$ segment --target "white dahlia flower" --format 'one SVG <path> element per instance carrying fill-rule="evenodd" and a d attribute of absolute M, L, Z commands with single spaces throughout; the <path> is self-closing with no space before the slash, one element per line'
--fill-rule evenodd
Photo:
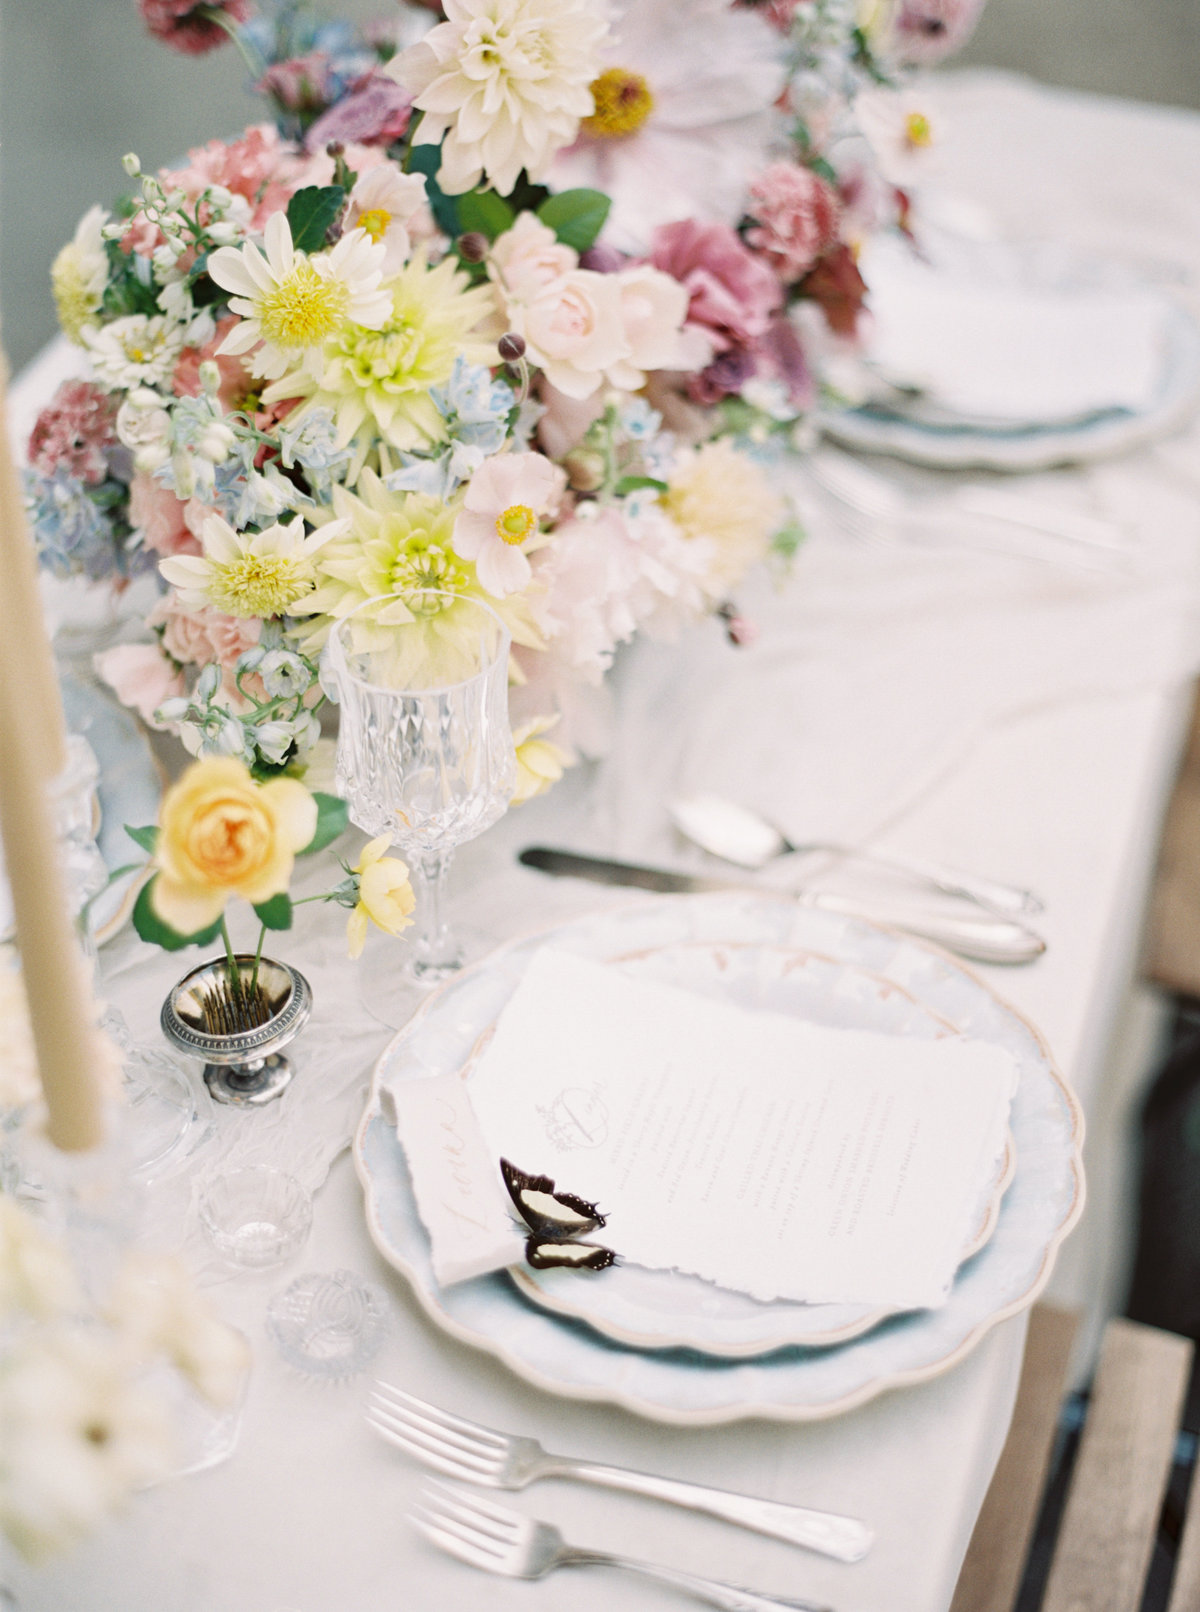
<path fill-rule="evenodd" d="M 523 168 L 535 182 L 544 179 L 555 154 L 576 136 L 580 120 L 594 111 L 590 85 L 600 70 L 599 47 L 607 29 L 604 7 L 595 0 L 445 0 L 446 21 L 433 28 L 423 40 L 397 55 L 385 69 L 415 95 L 415 106 L 424 113 L 415 138 L 417 144 L 437 144 L 445 137 L 437 183 L 448 193 L 462 193 L 478 185 L 483 177 L 502 194 L 512 190 Z"/>

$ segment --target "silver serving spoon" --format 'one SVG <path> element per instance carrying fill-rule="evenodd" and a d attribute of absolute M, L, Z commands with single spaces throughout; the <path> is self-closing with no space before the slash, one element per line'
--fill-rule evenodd
<path fill-rule="evenodd" d="M 757 870 L 778 857 L 789 855 L 816 856 L 866 863 L 904 874 L 947 894 L 967 898 L 992 911 L 1009 916 L 1028 917 L 1044 910 L 1042 901 L 1031 892 L 917 858 L 890 853 L 886 855 L 828 842 L 793 844 L 780 829 L 750 809 L 712 794 L 701 794 L 669 800 L 666 807 L 679 832 L 711 854 L 740 867 Z"/>

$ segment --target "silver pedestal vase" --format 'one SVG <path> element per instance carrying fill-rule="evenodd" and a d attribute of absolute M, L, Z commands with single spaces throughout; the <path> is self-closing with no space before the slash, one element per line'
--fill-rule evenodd
<path fill-rule="evenodd" d="M 160 1022 L 165 1037 L 177 1051 L 205 1060 L 204 1079 L 214 1101 L 241 1107 L 259 1107 L 278 1098 L 293 1078 L 293 1071 L 282 1050 L 308 1022 L 312 1008 L 312 992 L 306 979 L 289 965 L 263 957 L 257 963 L 257 985 L 252 989 L 256 960 L 252 954 L 236 954 L 237 982 L 231 989 L 228 959 L 218 958 L 196 967 L 173 987 L 163 1005 Z"/>

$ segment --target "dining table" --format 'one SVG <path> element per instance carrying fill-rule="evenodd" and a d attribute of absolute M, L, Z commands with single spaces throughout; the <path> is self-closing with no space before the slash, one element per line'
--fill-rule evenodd
<path fill-rule="evenodd" d="M 658 899 L 542 874 L 517 860 L 534 843 L 712 871 L 674 836 L 664 805 L 673 792 L 708 789 L 760 805 L 796 837 L 832 837 L 958 866 L 1038 892 L 1045 954 L 1019 968 L 973 963 L 974 973 L 1037 1029 L 1086 1114 L 1089 1207 L 1049 1278 L 1048 1296 L 1084 1311 L 1078 1375 L 1106 1314 L 1120 1309 L 1132 1204 L 1130 1115 L 1164 1016 L 1138 982 L 1139 940 L 1163 812 L 1178 761 L 1200 658 L 1200 426 L 1194 417 L 1110 457 L 1023 473 L 943 472 L 945 477 L 1016 485 L 1063 508 L 1119 521 L 1137 538 L 1128 570 L 1100 573 L 1042 556 L 847 538 L 797 464 L 794 487 L 809 536 L 786 578 L 766 577 L 741 605 L 759 626 L 752 646 L 733 646 L 715 621 L 688 629 L 677 641 L 630 644 L 577 722 L 594 754 L 456 854 L 450 914 L 475 952 L 584 914 Z M 35 1567 L 0 1554 L 0 1574 L 23 1612 L 362 1612 L 448 1608 L 664 1608 L 684 1602 L 676 1590 L 594 1569 L 536 1584 L 486 1575 L 435 1550 L 407 1520 L 424 1474 L 370 1429 L 363 1412 L 375 1377 L 485 1426 L 535 1437 L 555 1451 L 859 1517 L 875 1532 L 871 1552 L 851 1565 L 639 1496 L 549 1481 L 504 1502 L 559 1524 L 569 1539 L 848 1612 L 945 1612 L 1009 1425 L 1022 1359 L 1028 1310 L 1000 1320 L 943 1371 L 822 1419 L 733 1418 L 712 1426 L 674 1425 L 614 1402 L 549 1392 L 499 1358 L 440 1327 L 372 1241 L 351 1146 L 375 1064 L 421 993 L 398 982 L 404 942 L 371 936 L 371 979 L 395 955 L 395 998 L 371 1001 L 346 956 L 343 910 L 314 903 L 275 947 L 312 982 L 315 1014 L 291 1050 L 304 1102 L 217 1113 L 211 1136 L 170 1180 L 148 1189 L 153 1234 L 186 1248 L 208 1297 L 249 1339 L 254 1356 L 235 1444 L 225 1460 L 154 1486 L 68 1556 Z M 992 239 L 1045 241 L 1121 264 L 1200 317 L 1200 113 L 1056 88 L 992 69 L 942 72 L 925 87 L 940 136 L 929 196 L 939 215 Z M 258 1271 L 224 1267 L 197 1235 L 193 1188 L 215 1146 L 226 1163 L 267 1159 L 295 1173 L 314 1195 L 312 1235 L 287 1263 Z M 283 1361 L 265 1326 L 269 1300 L 303 1272 L 352 1271 L 386 1296 L 385 1340 L 367 1368 L 343 1380 L 316 1380 Z M 100 990 L 124 1015 L 134 1039 L 159 1045 L 158 1014 L 181 960 L 150 948 L 122 925 L 100 947 Z M 26 428 L 64 359 L 54 348 L 13 386 L 13 435 Z M 303 872 L 299 894 L 330 884 L 328 860 Z"/>

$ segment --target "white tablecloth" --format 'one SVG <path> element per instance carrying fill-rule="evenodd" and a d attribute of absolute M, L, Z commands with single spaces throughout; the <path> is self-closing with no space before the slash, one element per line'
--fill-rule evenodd
<path fill-rule="evenodd" d="M 455 871 L 457 915 L 496 938 L 620 897 L 519 869 L 513 852 L 534 840 L 651 855 L 668 847 L 658 797 L 672 783 L 762 781 L 788 822 L 856 833 L 1037 888 L 1047 900 L 1048 955 L 1032 969 L 992 972 L 998 990 L 1039 1023 L 1090 1111 L 1105 1111 L 1105 1052 L 1128 985 L 1156 827 L 1179 739 L 1180 681 L 1198 661 L 1191 637 L 1200 436 L 1195 431 L 1112 464 L 1051 480 L 1050 493 L 1101 511 L 1150 513 L 1162 539 L 1135 596 L 1106 591 L 1077 655 L 1056 655 L 1053 620 L 1037 635 L 1039 678 L 1007 679 L 1004 654 L 962 659 L 977 679 L 942 724 L 929 725 L 929 642 L 945 629 L 945 611 L 884 610 L 880 577 L 911 605 L 962 581 L 964 608 L 980 611 L 979 594 L 956 561 L 938 579 L 924 557 L 846 555 L 818 536 L 782 600 L 765 604 L 762 648 L 740 662 L 708 627 L 678 650 L 637 649 L 620 670 L 619 749 L 462 851 Z M 286 1269 L 224 1280 L 213 1292 L 253 1339 L 257 1357 L 239 1450 L 226 1465 L 143 1496 L 128 1517 L 61 1565 L 8 1574 L 26 1612 L 271 1612 L 534 1606 L 678 1605 L 668 1591 L 590 1571 L 542 1588 L 485 1579 L 427 1549 L 402 1520 L 417 1474 L 367 1432 L 359 1412 L 366 1379 L 322 1387 L 283 1367 L 263 1334 L 264 1301 L 301 1270 L 348 1267 L 388 1287 L 396 1319 L 378 1371 L 421 1395 L 498 1426 L 536 1434 L 563 1450 L 860 1514 L 878 1531 L 868 1560 L 850 1568 L 647 1502 L 549 1483 L 515 1503 L 564 1523 L 581 1541 L 646 1555 L 852 1611 L 943 1612 L 1006 1430 L 1024 1334 L 1021 1319 L 1001 1326 L 956 1370 L 824 1424 L 680 1430 L 537 1393 L 489 1357 L 443 1337 L 373 1252 L 363 1228 L 359 1189 L 343 1157 L 320 1190 L 311 1245 Z M 980 204 L 1012 236 L 1051 236 L 1132 261 L 1195 302 L 1200 256 L 1200 117 L 1037 88 L 1001 74 L 951 75 L 938 90 L 948 131 L 941 183 Z M 364 1017 L 339 949 L 336 916 L 308 909 L 286 952 L 314 981 L 319 1019 L 298 1052 L 304 1079 L 329 1083 L 328 1125 L 345 1127 L 387 1032 Z M 177 965 L 124 935 L 107 952 L 108 991 L 146 1036 Z M 854 687 L 863 741 L 821 735 L 822 713 L 801 704 L 807 689 L 845 700 L 838 681 L 869 665 Z M 793 691 L 718 713 L 724 686 L 750 687 L 760 666 L 772 673 L 757 686 Z M 1090 1287 L 1102 1253 L 1085 1230 L 1068 1260 L 1076 1290 Z M 887 738 L 886 767 L 862 762 L 872 731 Z M 853 609 L 859 635 L 835 642 L 840 607 Z M 1010 569 L 1000 606 L 1030 602 Z M 896 686 L 907 657 L 923 676 Z M 797 755 L 805 758 L 803 801 L 795 789 Z M 824 746 L 831 766 L 827 789 L 818 775 Z"/>

